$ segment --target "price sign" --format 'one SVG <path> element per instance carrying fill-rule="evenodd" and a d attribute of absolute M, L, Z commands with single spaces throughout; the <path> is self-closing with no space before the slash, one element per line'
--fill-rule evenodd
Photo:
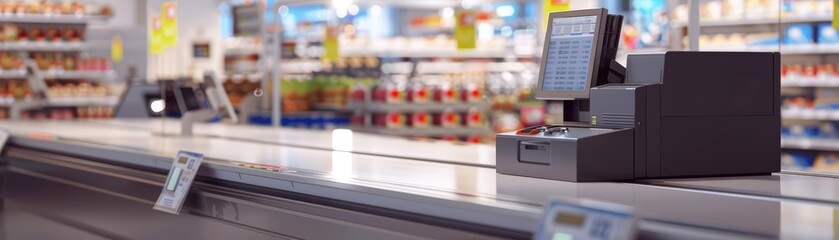
<path fill-rule="evenodd" d="M 625 206 L 593 201 L 553 200 L 547 206 L 543 214 L 535 239 L 539 240 L 543 240 L 600 239 L 634 239 L 636 225 L 636 221 L 632 214 L 632 209 Z"/>
<path fill-rule="evenodd" d="M 155 205 L 154 209 L 174 214 L 178 214 L 183 204 L 185 198 L 198 171 L 204 156 L 201 154 L 184 151 L 180 151 L 176 156 L 171 167 L 166 181 Z"/>

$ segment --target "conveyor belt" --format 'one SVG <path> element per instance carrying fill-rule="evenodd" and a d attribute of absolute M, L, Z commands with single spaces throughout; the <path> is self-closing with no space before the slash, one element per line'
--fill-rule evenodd
<path fill-rule="evenodd" d="M 352 139 L 338 139 L 338 141 L 352 141 L 352 153 L 379 156 L 397 157 L 405 159 L 447 163 L 471 166 L 495 168 L 495 146 L 479 144 L 457 144 L 441 141 L 389 137 L 364 133 L 354 133 Z M 194 136 L 219 138 L 256 143 L 329 150 L 335 149 L 333 135 L 330 131 L 270 127 L 262 126 L 248 126 L 199 123 L 194 126 Z M 180 136 L 180 122 L 172 119 L 157 119 L 123 120 L 94 120 L 78 122 L 97 127 L 105 125 L 138 131 L 149 132 L 170 136 Z M 416 151 L 422 149 L 434 149 L 430 151 Z"/>
<path fill-rule="evenodd" d="M 831 238 L 834 220 L 830 214 L 811 214 L 834 212 L 836 206 L 806 199 L 792 200 L 786 198 L 684 187 L 668 186 L 657 183 L 653 186 L 633 183 L 570 183 L 495 174 L 492 168 L 407 160 L 397 158 L 239 141 L 217 138 L 186 138 L 153 134 L 148 132 L 109 127 L 76 126 L 71 123 L 44 122 L 14 125 L 11 145 L 22 150 L 47 152 L 146 171 L 161 172 L 169 167 L 171 158 L 179 149 L 188 149 L 205 153 L 209 157 L 200 175 L 205 178 L 309 196 L 318 199 L 327 199 L 400 212 L 406 215 L 426 216 L 439 222 L 460 223 L 475 226 L 487 226 L 511 233 L 529 232 L 533 229 L 541 207 L 552 196 L 557 196 L 613 202 L 634 207 L 642 221 L 642 233 L 651 236 L 697 232 L 727 236 L 769 238 Z M 231 160 L 287 167 L 300 171 L 296 173 L 272 173 L 238 166 Z M 733 187 L 747 179 L 731 178 L 724 181 Z M 20 161 L 34 161 L 25 159 L 32 154 L 19 154 Z"/>
<path fill-rule="evenodd" d="M 637 183 L 653 185 L 761 196 L 793 200 L 812 201 L 820 203 L 839 205 L 839 191 L 822 191 L 821 188 L 839 189 L 839 176 L 806 172 L 787 171 L 770 176 L 753 176 L 716 178 L 645 180 Z M 465 146 L 457 146 L 450 144 L 437 144 L 400 139 L 385 138 L 386 143 L 378 136 L 362 135 L 356 137 L 356 142 L 362 143 L 360 147 L 354 147 L 353 152 L 378 156 L 397 157 L 404 159 L 415 159 L 494 168 L 494 147 L 477 145 Z M 261 134 L 256 134 L 253 128 L 238 126 L 229 127 L 217 124 L 197 124 L 195 133 L 201 135 L 241 141 L 253 141 L 260 143 L 290 146 L 300 146 L 318 149 L 331 150 L 332 137 L 330 132 L 302 130 L 268 128 L 256 127 Z M 162 131 L 176 135 L 180 131 L 178 121 L 154 119 L 156 120 L 126 120 L 88 121 L 93 124 L 104 124 L 148 131 Z M 434 149 L 434 151 L 412 151 L 408 155 L 403 151 L 394 151 L 394 149 L 412 149 Z M 488 156 L 486 147 L 490 147 L 492 160 L 482 159 L 475 161 L 469 159 L 479 159 L 478 155 Z M 301 133 L 312 141 L 290 141 L 304 137 Z M 406 158 L 405 155 L 426 156 L 418 158 Z M 381 148 L 380 145 L 393 146 L 389 148 Z M 434 153 L 433 158 L 427 158 L 431 156 L 428 152 Z M 251 136 L 255 140 L 247 140 Z"/>

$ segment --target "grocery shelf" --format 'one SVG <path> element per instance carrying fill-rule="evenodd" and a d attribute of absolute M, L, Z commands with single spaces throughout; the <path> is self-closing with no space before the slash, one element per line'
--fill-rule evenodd
<path fill-rule="evenodd" d="M 364 110 L 371 112 L 412 112 L 416 111 L 425 112 L 441 112 L 449 109 L 456 112 L 463 111 L 467 111 L 474 108 L 480 111 L 488 110 L 490 106 L 487 102 L 471 103 L 442 103 L 438 102 L 426 103 L 391 103 L 373 102 L 365 104 L 360 102 L 349 102 L 346 108 Z"/>
<path fill-rule="evenodd" d="M 84 15 L 80 16 L 76 15 L 57 15 L 35 14 L 0 14 L 0 22 L 30 23 L 39 23 L 62 24 L 81 24 L 93 22 L 103 22 L 109 19 L 111 16 L 106 16 Z"/>
<path fill-rule="evenodd" d="M 105 71 L 65 71 L 48 71 L 44 72 L 44 79 L 71 79 L 94 80 L 110 80 L 115 78 L 116 74 L 113 70 Z"/>
<path fill-rule="evenodd" d="M 465 136 L 486 135 L 492 133 L 488 128 L 465 128 L 467 127 L 449 128 L 434 127 L 426 128 L 395 128 L 373 127 L 350 127 L 353 131 L 387 135 L 406 136 L 426 136 L 430 137 L 437 136 Z"/>
<path fill-rule="evenodd" d="M 809 44 L 804 44 L 800 45 L 780 45 L 780 52 L 784 55 L 809 55 L 832 54 L 839 54 L 839 45 Z M 760 52 L 775 52 L 779 51 L 779 45 L 772 45 L 770 46 L 730 46 L 700 47 L 700 51 L 737 51 Z"/>
<path fill-rule="evenodd" d="M 803 17 L 788 17 L 779 19 L 777 18 L 747 18 L 725 19 L 705 21 L 700 20 L 699 27 L 724 27 L 737 26 L 760 25 L 782 24 L 799 23 L 828 22 L 832 21 L 831 16 L 805 16 Z M 674 22 L 674 27 L 683 27 L 689 24 L 682 22 Z"/>
<path fill-rule="evenodd" d="M 802 109 L 796 109 L 792 110 L 782 110 L 782 119 L 799 120 L 818 120 L 835 121 L 839 121 L 839 110 L 824 110 Z"/>
<path fill-rule="evenodd" d="M 331 111 L 346 111 L 350 109 L 345 105 L 341 104 L 327 103 L 318 103 L 311 105 L 312 109 L 318 110 Z"/>
<path fill-rule="evenodd" d="M 499 58 L 516 57 L 521 58 L 534 57 L 534 55 L 521 54 L 517 54 L 507 50 L 458 50 L 452 49 L 416 50 L 400 50 L 396 51 L 392 50 L 381 50 L 351 49 L 341 51 L 341 56 L 347 57 L 362 56 L 374 56 L 400 58 Z"/>
<path fill-rule="evenodd" d="M 28 78 L 28 76 L 25 70 L 21 69 L 22 70 L 0 70 L 0 79 L 24 79 Z"/>
<path fill-rule="evenodd" d="M 56 107 L 64 107 L 87 106 L 114 106 L 118 104 L 118 98 L 115 96 L 107 96 L 105 97 L 60 97 L 50 98 L 45 106 Z"/>
<path fill-rule="evenodd" d="M 839 80 L 787 80 L 785 79 L 781 81 L 781 87 L 839 87 Z"/>
<path fill-rule="evenodd" d="M 20 42 L 8 42 L 0 43 L 0 51 L 81 51 L 86 49 L 86 44 L 79 42 L 56 42 L 40 41 L 36 42 L 28 41 L 24 41 Z"/>
<path fill-rule="evenodd" d="M 807 150 L 824 151 L 839 152 L 839 139 L 819 139 L 797 138 L 781 138 L 781 147 L 785 149 Z"/>

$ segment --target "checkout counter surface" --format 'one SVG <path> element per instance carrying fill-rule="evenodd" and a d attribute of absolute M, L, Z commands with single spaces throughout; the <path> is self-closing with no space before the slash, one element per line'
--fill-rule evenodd
<path fill-rule="evenodd" d="M 492 167 L 445 163 L 450 159 L 458 159 L 462 156 L 447 150 L 434 153 L 441 161 L 424 161 L 414 158 L 388 157 L 386 153 L 364 154 L 329 150 L 334 140 L 329 132 L 280 129 L 272 129 L 204 124 L 197 126 L 197 135 L 207 131 L 242 135 L 252 132 L 267 138 L 278 138 L 293 142 L 308 141 L 319 147 L 299 147 L 292 144 L 274 144 L 217 137 L 183 137 L 134 128 L 126 128 L 125 122 L 115 121 L 110 123 L 100 122 L 3 122 L 0 126 L 13 134 L 11 145 L 72 155 L 85 156 L 139 166 L 168 169 L 172 157 L 181 149 L 204 153 L 207 158 L 201 174 L 209 177 L 368 205 L 522 232 L 532 232 L 537 224 L 542 205 L 555 196 L 582 199 L 591 199 L 633 206 L 641 222 L 641 231 L 676 231 L 682 234 L 703 230 L 703 236 L 727 236 L 769 238 L 835 239 L 839 221 L 839 179 L 785 174 L 724 179 L 654 180 L 630 183 L 571 183 L 496 174 Z M 437 142 L 421 142 L 360 134 L 354 134 L 350 143 L 343 139 L 336 144 L 352 144 L 352 149 L 398 152 L 402 155 L 425 154 L 437 144 L 450 149 L 471 149 L 468 154 L 475 154 L 493 147 L 481 145 L 455 145 Z M 242 162 L 278 166 L 296 171 L 275 173 L 238 166 Z M 159 123 L 146 122 L 149 127 Z M 406 145 L 394 147 L 393 142 Z"/>

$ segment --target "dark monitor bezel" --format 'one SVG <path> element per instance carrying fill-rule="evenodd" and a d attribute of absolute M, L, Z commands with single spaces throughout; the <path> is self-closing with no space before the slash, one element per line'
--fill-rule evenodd
<path fill-rule="evenodd" d="M 545 39 L 543 43 L 542 56 L 540 62 L 539 75 L 534 98 L 542 100 L 558 100 L 585 99 L 589 99 L 590 90 L 596 82 L 603 45 L 605 30 L 608 14 L 608 10 L 604 8 L 597 9 L 577 10 L 573 11 L 555 12 L 549 14 L 545 35 Z M 596 27 L 588 69 L 585 90 L 581 91 L 547 91 L 543 90 L 543 84 L 547 58 L 548 48 L 551 37 L 551 30 L 553 27 L 553 20 L 557 18 L 584 17 L 587 16 L 596 16 Z"/>

